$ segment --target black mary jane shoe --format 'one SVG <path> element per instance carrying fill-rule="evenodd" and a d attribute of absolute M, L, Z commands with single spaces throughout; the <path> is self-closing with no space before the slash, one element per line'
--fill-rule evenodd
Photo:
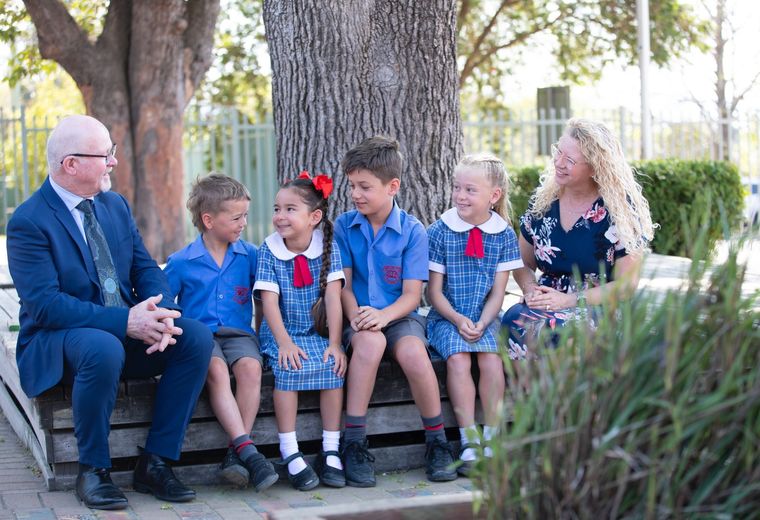
<path fill-rule="evenodd" d="M 108 510 L 117 510 L 126 508 L 129 505 L 127 499 L 121 490 L 111 481 L 109 468 L 97 468 L 80 463 L 76 483 L 76 494 L 86 507 L 95 509 Z"/>
<path fill-rule="evenodd" d="M 327 457 L 332 455 L 340 459 L 340 455 L 338 451 L 320 451 L 320 452 L 315 462 L 315 470 L 319 477 L 320 482 L 324 485 L 336 488 L 341 488 L 346 486 L 346 480 L 344 470 L 327 465 Z"/>
<path fill-rule="evenodd" d="M 308 491 L 318 486 L 320 481 L 316 473 L 312 467 L 306 463 L 306 468 L 305 468 L 297 474 L 293 475 L 288 471 L 288 480 L 294 488 L 300 491 Z M 280 463 L 285 466 L 287 472 L 287 465 L 292 461 L 304 455 L 299 451 L 282 460 Z"/>
<path fill-rule="evenodd" d="M 191 501 L 196 497 L 196 493 L 180 482 L 174 474 L 171 468 L 163 457 L 147 452 L 140 448 L 141 453 L 134 472 L 133 481 L 133 486 L 136 492 L 153 494 L 156 498 L 171 502 L 186 502 Z"/>

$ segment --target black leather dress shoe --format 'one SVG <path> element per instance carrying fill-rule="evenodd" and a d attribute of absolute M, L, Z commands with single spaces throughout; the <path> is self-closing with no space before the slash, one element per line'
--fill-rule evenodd
<path fill-rule="evenodd" d="M 182 484 L 176 477 L 164 458 L 140 449 L 141 454 L 134 472 L 133 485 L 135 491 L 152 494 L 159 499 L 172 502 L 186 502 L 195 499 L 196 493 Z"/>
<path fill-rule="evenodd" d="M 125 496 L 119 488 L 112 482 L 108 468 L 95 468 L 84 464 L 80 464 L 76 484 L 76 491 L 77 495 L 86 506 L 90 508 L 106 510 L 112 510 L 123 509 L 127 507 L 128 502 Z"/>

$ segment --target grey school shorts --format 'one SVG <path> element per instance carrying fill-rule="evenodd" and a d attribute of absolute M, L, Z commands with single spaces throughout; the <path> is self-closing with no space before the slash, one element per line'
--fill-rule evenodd
<path fill-rule="evenodd" d="M 406 316 L 392 321 L 384 328 L 380 331 L 386 336 L 386 353 L 390 353 L 400 339 L 406 336 L 413 336 L 419 338 L 427 349 L 428 343 L 425 332 L 426 328 L 426 318 L 414 312 Z M 356 331 L 348 324 L 343 331 L 343 344 L 350 348 L 352 339 Z"/>
<path fill-rule="evenodd" d="M 219 327 L 213 336 L 213 346 L 212 355 L 220 358 L 225 361 L 228 367 L 232 367 L 236 361 L 244 357 L 250 357 L 255 359 L 262 365 L 262 357 L 260 353 L 260 345 L 258 337 L 255 335 L 243 330 L 229 327 Z"/>

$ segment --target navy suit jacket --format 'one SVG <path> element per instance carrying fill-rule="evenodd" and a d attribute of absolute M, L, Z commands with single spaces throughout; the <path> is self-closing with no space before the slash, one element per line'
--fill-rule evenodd
<path fill-rule="evenodd" d="M 34 397 L 58 383 L 63 376 L 63 345 L 67 330 L 74 328 L 94 328 L 106 331 L 125 341 L 129 308 L 105 307 L 92 255 L 71 213 L 46 179 L 41 188 L 17 208 L 7 226 L 7 248 L 10 272 L 20 299 L 20 327 L 16 355 L 22 388 L 28 396 Z M 132 306 L 154 295 L 163 294 L 162 307 L 179 309 L 164 274 L 146 250 L 126 200 L 119 193 L 107 192 L 96 196 L 94 200 L 95 213 L 107 240 L 119 280 L 122 296 L 128 305 Z"/>

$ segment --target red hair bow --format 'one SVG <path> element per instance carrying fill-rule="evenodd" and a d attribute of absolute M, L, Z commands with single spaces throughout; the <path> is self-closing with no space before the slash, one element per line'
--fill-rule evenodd
<path fill-rule="evenodd" d="M 324 199 L 327 199 L 333 190 L 333 183 L 332 179 L 327 176 L 323 174 L 318 175 L 312 179 L 307 170 L 302 170 L 297 178 L 302 179 L 308 179 L 312 180 L 313 185 L 317 191 L 322 193 Z"/>

